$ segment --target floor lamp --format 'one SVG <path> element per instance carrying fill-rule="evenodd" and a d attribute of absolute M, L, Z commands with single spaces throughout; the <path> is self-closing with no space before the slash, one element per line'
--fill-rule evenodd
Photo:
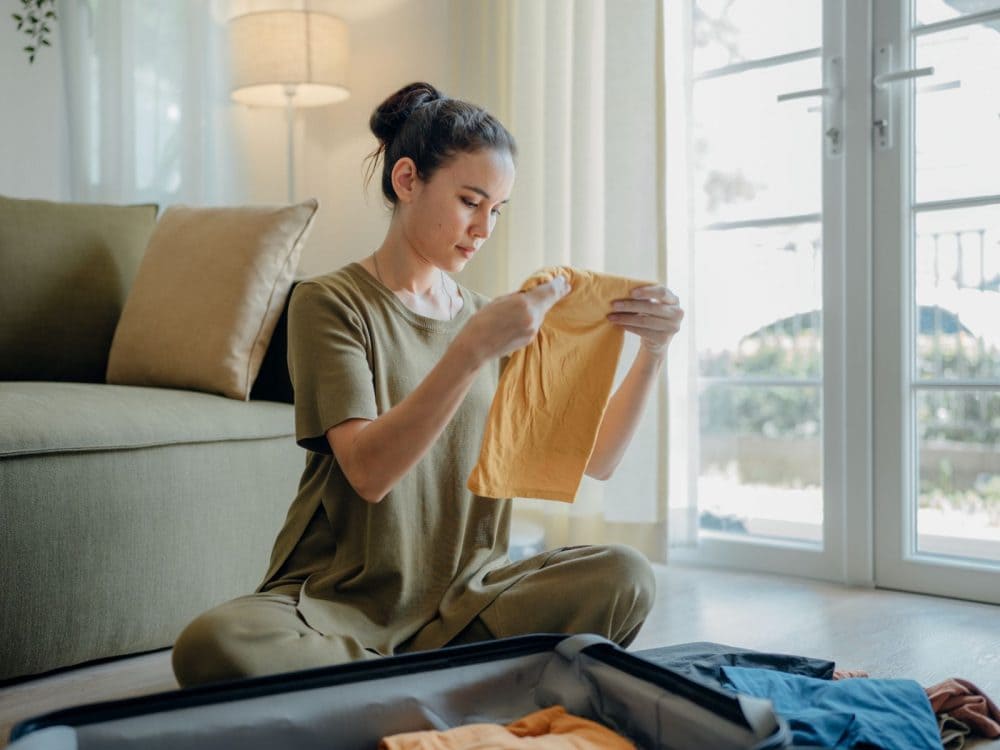
<path fill-rule="evenodd" d="M 348 35 L 346 24 L 339 18 L 323 13 L 301 10 L 255 12 L 238 16 L 229 21 L 229 34 L 232 83 L 231 96 L 234 101 L 253 106 L 284 107 L 286 111 L 288 202 L 294 204 L 294 120 L 296 108 L 322 106 L 342 101 L 350 95 L 347 87 Z"/>

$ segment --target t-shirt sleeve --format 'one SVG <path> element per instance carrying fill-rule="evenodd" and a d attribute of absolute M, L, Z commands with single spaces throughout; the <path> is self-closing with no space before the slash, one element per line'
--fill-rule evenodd
<path fill-rule="evenodd" d="M 324 434 L 330 428 L 350 418 L 376 419 L 377 414 L 372 371 L 369 363 L 366 330 L 361 317 L 355 309 L 333 291 L 316 282 L 303 282 L 296 286 L 289 304 L 288 331 L 288 365 L 294 392 L 294 407 L 297 444 L 308 450 L 329 455 L 331 450 Z"/>

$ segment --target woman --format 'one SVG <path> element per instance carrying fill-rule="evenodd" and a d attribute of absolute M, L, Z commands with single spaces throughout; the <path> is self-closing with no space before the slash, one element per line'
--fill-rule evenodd
<path fill-rule="evenodd" d="M 511 565 L 507 556 L 511 501 L 476 497 L 466 489 L 504 357 L 532 340 L 549 308 L 569 292 L 565 277 L 491 301 L 453 281 L 449 274 L 460 271 L 488 239 L 514 184 L 515 140 L 495 118 L 474 105 L 445 97 L 427 83 L 414 83 L 391 95 L 373 114 L 369 125 L 381 144 L 372 157 L 372 170 L 382 156 L 382 192 L 394 211 L 383 244 L 366 259 L 297 285 L 289 309 L 289 365 L 294 386 L 297 442 L 309 452 L 299 491 L 275 544 L 269 571 L 258 591 L 201 614 L 180 636 L 173 650 L 174 671 L 181 686 L 291 670 L 532 632 L 598 632 L 626 646 L 635 637 L 653 602 L 654 580 L 648 561 L 627 546 L 575 547 L 547 552 Z M 643 338 L 637 359 L 609 405 L 587 473 L 608 477 L 627 445 L 682 315 L 675 297 L 663 287 L 650 287 L 608 319 Z"/>

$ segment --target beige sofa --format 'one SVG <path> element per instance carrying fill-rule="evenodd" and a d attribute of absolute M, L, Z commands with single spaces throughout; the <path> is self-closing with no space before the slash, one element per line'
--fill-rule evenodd
<path fill-rule="evenodd" d="M 278 323 L 248 401 L 184 389 L 103 383 L 113 333 L 156 220 L 156 206 L 88 206 L 0 200 L 0 447 L 0 681 L 9 681 L 88 661 L 168 647 L 192 616 L 222 601 L 253 590 L 266 569 L 270 547 L 295 491 L 305 457 L 294 441 L 292 397 L 285 358 L 285 316 Z M 39 224 L 26 241 L 25 217 Z"/>

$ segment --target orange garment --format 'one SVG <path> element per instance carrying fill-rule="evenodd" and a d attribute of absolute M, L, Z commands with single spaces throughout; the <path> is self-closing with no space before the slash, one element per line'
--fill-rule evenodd
<path fill-rule="evenodd" d="M 1000 708 L 974 684 L 964 679 L 952 678 L 925 689 L 935 714 L 946 713 L 971 727 L 972 731 L 988 738 L 1000 738 Z"/>
<path fill-rule="evenodd" d="M 534 274 L 520 287 L 523 292 L 562 273 L 569 278 L 572 291 L 549 310 L 535 338 L 528 345 L 512 354 L 502 374 L 488 416 L 479 459 L 468 480 L 467 487 L 479 496 L 497 498 L 520 497 L 573 501 L 591 455 L 612 388 L 625 332 L 607 320 L 613 300 L 629 298 L 634 288 L 655 283 L 563 267 L 549 267 Z"/>
<path fill-rule="evenodd" d="M 609 729 L 597 723 L 565 712 L 563 707 L 558 705 L 532 713 L 505 727 L 497 724 L 471 724 L 444 731 L 431 730 L 399 734 L 384 738 L 380 744 L 380 750 L 457 750 L 478 747 L 494 750 L 636 750 L 632 743 Z"/>

